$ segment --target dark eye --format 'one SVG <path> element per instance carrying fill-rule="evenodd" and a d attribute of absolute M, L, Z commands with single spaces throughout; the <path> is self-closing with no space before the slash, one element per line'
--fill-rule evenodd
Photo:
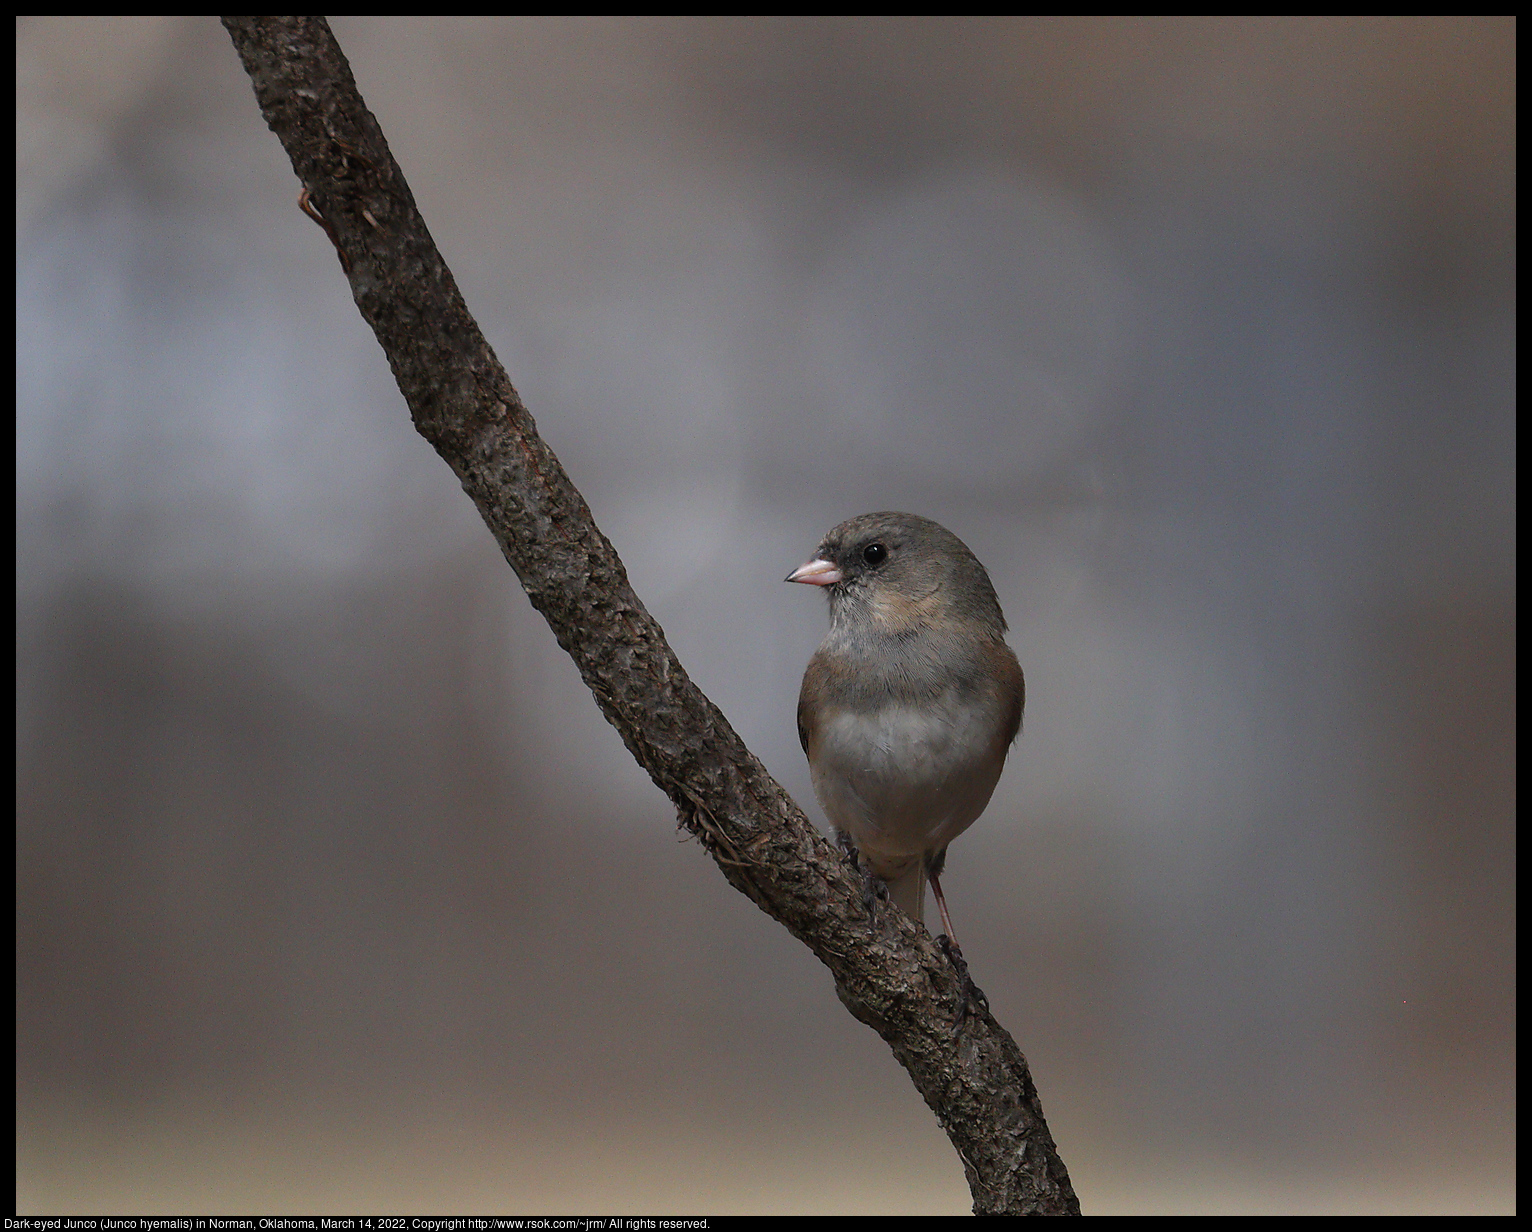
<path fill-rule="evenodd" d="M 862 558 L 869 566 L 876 567 L 886 559 L 888 554 L 887 548 L 880 542 L 875 542 L 866 546 L 862 552 Z"/>

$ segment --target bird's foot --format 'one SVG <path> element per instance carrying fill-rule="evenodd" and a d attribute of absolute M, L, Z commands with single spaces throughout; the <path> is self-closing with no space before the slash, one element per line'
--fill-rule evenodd
<path fill-rule="evenodd" d="M 863 903 L 867 912 L 870 932 L 877 933 L 877 901 L 880 895 L 886 897 L 887 891 L 885 882 L 873 872 L 870 866 L 861 856 L 851 836 L 845 831 L 836 831 L 837 840 L 844 853 L 861 876 L 863 884 Z"/>
<path fill-rule="evenodd" d="M 938 946 L 951 963 L 961 982 L 963 996 L 959 1006 L 953 1028 L 954 1034 L 961 1030 L 969 1015 L 976 1012 L 989 1013 L 987 998 L 974 982 L 970 974 L 968 966 L 956 941 L 949 934 L 942 934 L 937 941 Z"/>

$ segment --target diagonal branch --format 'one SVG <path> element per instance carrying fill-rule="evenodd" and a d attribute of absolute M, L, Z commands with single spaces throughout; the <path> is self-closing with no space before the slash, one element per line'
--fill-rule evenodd
<path fill-rule="evenodd" d="M 927 932 L 896 911 L 879 911 L 876 932 L 869 928 L 860 877 L 805 817 L 681 668 L 658 626 L 630 587 L 623 565 L 550 449 L 471 316 L 416 207 L 415 202 L 325 20 L 317 17 L 224 17 L 267 122 L 283 143 L 303 186 L 305 206 L 318 214 L 336 247 L 359 309 L 382 345 L 417 428 L 459 477 L 537 610 L 541 612 L 631 753 L 675 804 L 682 825 L 699 838 L 728 881 L 801 940 L 830 969 L 843 1004 L 886 1040 L 945 1129 L 962 1159 L 977 1213 L 1078 1214 L 1079 1204 L 1051 1137 L 1023 1054 L 985 1007 L 969 1007 L 961 979 Z"/>

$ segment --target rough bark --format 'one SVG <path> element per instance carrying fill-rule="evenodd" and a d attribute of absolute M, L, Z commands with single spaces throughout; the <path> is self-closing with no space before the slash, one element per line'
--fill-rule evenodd
<path fill-rule="evenodd" d="M 266 120 L 289 154 L 308 203 L 334 242 L 358 307 L 383 347 L 417 428 L 455 472 L 520 580 L 632 754 L 676 805 L 681 825 L 698 837 L 728 881 L 801 940 L 831 970 L 842 1003 L 887 1042 L 948 1134 L 962 1161 L 978 1213 L 1078 1214 L 1080 1207 L 1046 1124 L 1025 1059 L 1013 1039 L 980 1003 L 970 1003 L 953 965 L 924 930 L 893 909 L 880 910 L 870 930 L 860 876 L 778 785 L 682 669 L 660 628 L 631 589 L 622 563 L 547 444 L 470 314 L 326 22 L 318 17 L 224 17 Z"/>

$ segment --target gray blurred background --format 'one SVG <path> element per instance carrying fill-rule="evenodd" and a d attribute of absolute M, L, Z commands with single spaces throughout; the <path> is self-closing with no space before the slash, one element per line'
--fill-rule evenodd
<path fill-rule="evenodd" d="M 473 311 L 693 676 L 817 820 L 792 716 L 800 674 L 826 623 L 820 596 L 780 582 L 835 521 L 875 508 L 916 510 L 954 529 L 991 569 L 1030 687 L 1025 731 L 988 813 L 951 851 L 948 893 L 976 978 L 1025 1051 L 1085 1211 L 1508 1211 L 1514 1207 L 1515 25 L 1511 19 L 597 20 L 341 18 L 334 29 Z M 18 1203 L 23 1211 L 967 1211 L 961 1165 L 885 1045 L 841 1009 L 824 968 L 721 878 L 604 722 L 447 469 L 413 432 L 402 400 L 223 31 L 213 18 L 22 18 L 18 25 Z"/>

